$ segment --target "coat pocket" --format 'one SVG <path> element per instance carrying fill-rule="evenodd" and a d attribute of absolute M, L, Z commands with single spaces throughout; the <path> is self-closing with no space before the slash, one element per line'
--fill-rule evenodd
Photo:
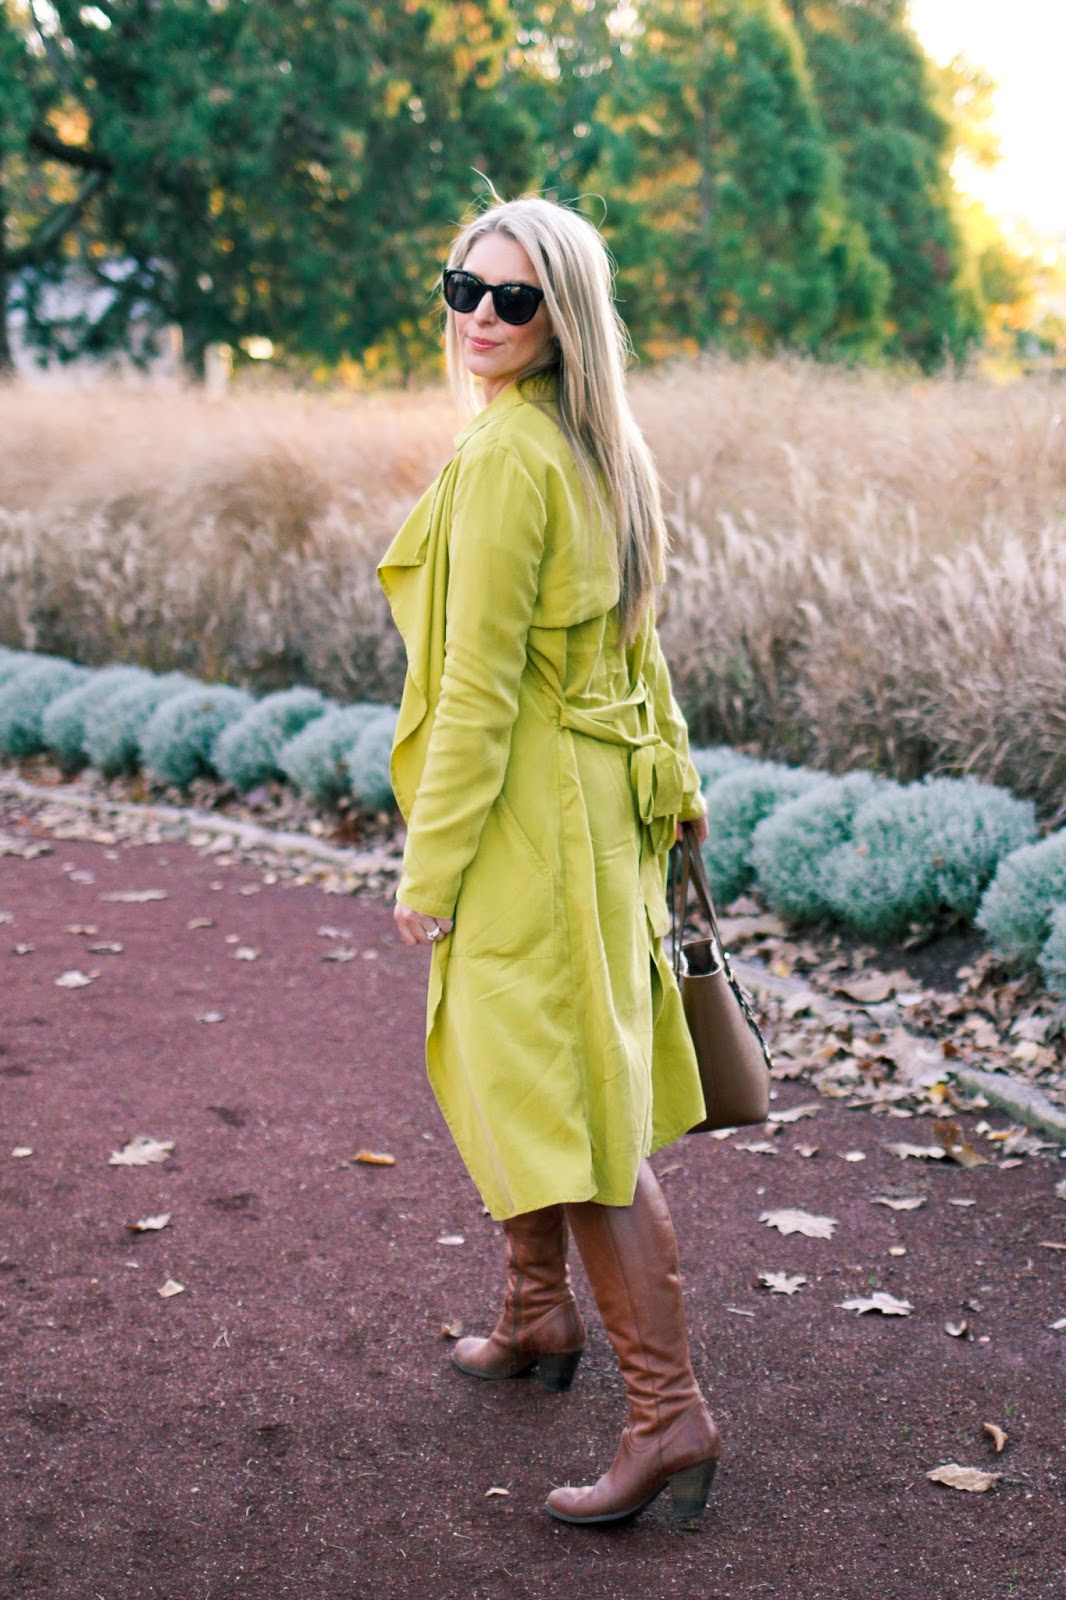
<path fill-rule="evenodd" d="M 452 952 L 453 958 L 550 958 L 554 953 L 555 892 L 551 870 L 535 848 L 501 792 L 488 813 L 475 855 L 465 872 L 456 905 Z"/>

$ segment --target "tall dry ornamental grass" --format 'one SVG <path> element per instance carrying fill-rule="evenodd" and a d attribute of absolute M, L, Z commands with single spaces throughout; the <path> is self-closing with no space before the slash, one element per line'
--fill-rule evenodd
<path fill-rule="evenodd" d="M 970 772 L 1035 799 L 1045 821 L 1066 816 L 1066 452 L 1062 389 L 1035 380 L 1000 389 L 974 378 L 912 381 L 803 363 L 707 360 L 636 377 L 633 398 L 666 482 L 674 554 L 661 609 L 663 638 L 696 738 L 839 771 L 860 766 L 899 777 Z M 460 419 L 441 393 L 346 398 L 254 393 L 213 404 L 197 393 L 108 390 L 64 393 L 0 388 L 0 643 L 47 650 L 96 666 L 117 659 L 270 690 L 304 682 L 340 700 L 398 698 L 404 663 L 373 569 L 403 515 L 449 454 Z"/>

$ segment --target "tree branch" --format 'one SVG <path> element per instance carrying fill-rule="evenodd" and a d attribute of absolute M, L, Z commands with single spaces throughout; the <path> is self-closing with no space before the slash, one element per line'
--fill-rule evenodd
<path fill-rule="evenodd" d="M 38 123 L 28 133 L 28 145 L 39 153 L 63 162 L 68 165 L 95 172 L 110 173 L 113 169 L 112 160 L 101 152 L 78 146 L 69 145 L 62 140 L 47 126 Z"/>
<path fill-rule="evenodd" d="M 74 225 L 87 203 L 106 181 L 106 173 L 97 170 L 87 177 L 73 200 L 57 208 L 37 229 L 26 245 L 7 254 L 7 267 L 17 269 L 26 266 L 40 264 L 69 229 Z"/>

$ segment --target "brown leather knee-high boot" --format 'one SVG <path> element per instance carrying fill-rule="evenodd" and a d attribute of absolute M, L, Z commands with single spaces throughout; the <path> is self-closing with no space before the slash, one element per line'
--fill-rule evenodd
<path fill-rule="evenodd" d="M 563 1206 L 554 1206 L 509 1218 L 502 1225 L 508 1242 L 508 1279 L 504 1306 L 497 1327 L 488 1339 L 462 1338 L 454 1348 L 453 1361 L 462 1371 L 481 1378 L 496 1379 L 517 1377 L 533 1371 L 547 1388 L 564 1392 L 572 1383 L 585 1341 L 586 1331 L 571 1286 L 567 1262 L 567 1226 Z"/>
<path fill-rule="evenodd" d="M 594 1486 L 556 1488 L 548 1498 L 548 1510 L 559 1520 L 578 1523 L 614 1522 L 637 1514 L 669 1483 L 676 1517 L 690 1519 L 703 1513 L 721 1449 L 720 1435 L 697 1385 L 690 1362 L 675 1236 L 668 1208 L 649 1163 L 641 1162 L 633 1204 L 628 1207 L 609 1207 L 590 1202 L 566 1206 L 567 1215 L 608 1335 L 619 1361 L 627 1393 L 628 1418 L 613 1464 Z"/>

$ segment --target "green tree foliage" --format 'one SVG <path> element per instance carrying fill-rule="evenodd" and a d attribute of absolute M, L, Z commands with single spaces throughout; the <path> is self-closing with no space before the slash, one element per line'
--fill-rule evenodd
<path fill-rule="evenodd" d="M 70 73 L 51 35 L 35 28 L 28 0 L 0 0 L 0 377 L 14 368 L 6 321 L 17 273 L 54 262 L 94 194 L 105 180 L 109 164 L 84 141 L 84 125 L 71 118 L 64 91 Z"/>
<path fill-rule="evenodd" d="M 102 0 L 99 7 L 54 0 L 72 91 L 113 170 L 90 215 L 95 247 L 88 256 L 98 283 L 112 291 L 106 316 L 60 333 L 41 312 L 45 270 L 30 282 L 29 307 L 38 339 L 69 354 L 126 343 L 131 318 L 181 325 L 189 366 L 199 369 L 206 344 L 262 334 L 330 361 L 359 354 L 387 337 L 410 358 L 425 341 L 426 303 L 440 247 L 469 184 L 469 168 L 493 162 L 504 185 L 523 181 L 522 140 L 507 140 L 508 111 L 491 94 L 506 38 L 500 0 L 465 0 L 461 7 L 421 0 L 394 7 L 349 0 L 211 0 Z"/>
<path fill-rule="evenodd" d="M 880 345 L 885 276 L 847 212 L 834 160 L 804 66 L 800 45 L 777 0 L 651 0 L 641 9 L 642 28 L 621 62 L 600 117 L 606 149 L 596 176 L 608 198 L 608 230 L 622 267 L 620 286 L 627 318 L 645 347 L 684 339 L 700 347 L 714 341 L 768 348 L 783 345 L 869 354 Z"/>
<path fill-rule="evenodd" d="M 792 0 L 791 6 L 823 115 L 842 163 L 847 200 L 876 256 L 890 272 L 888 352 L 931 368 L 949 358 L 962 358 L 982 332 L 979 280 L 955 216 L 949 167 L 956 137 L 936 72 L 906 24 L 904 0 Z M 982 88 L 975 80 L 968 105 L 979 114 Z"/>

